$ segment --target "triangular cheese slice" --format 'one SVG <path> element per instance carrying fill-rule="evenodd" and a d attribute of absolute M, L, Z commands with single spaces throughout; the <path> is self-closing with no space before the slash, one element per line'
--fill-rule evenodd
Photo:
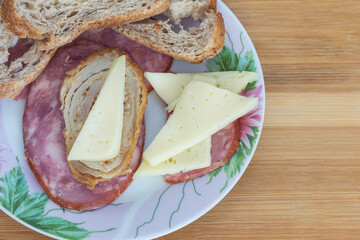
<path fill-rule="evenodd" d="M 173 113 L 150 145 L 143 154 L 144 159 L 152 166 L 159 164 L 195 145 L 209 137 L 226 126 L 230 123 L 252 110 L 256 107 L 258 102 L 257 98 L 247 98 L 226 90 L 221 89 L 200 81 L 190 82 L 184 90 L 177 104 Z"/>
<path fill-rule="evenodd" d="M 179 73 L 175 74 L 171 73 L 154 73 L 146 72 L 145 75 L 159 96 L 169 105 L 175 100 L 181 96 L 182 92 L 187 85 L 192 81 L 202 81 L 223 89 L 224 89 L 240 94 L 246 87 L 248 83 L 258 80 L 258 74 L 253 72 L 243 72 L 233 71 L 231 72 L 220 72 L 198 73 Z"/>
<path fill-rule="evenodd" d="M 146 161 L 143 161 L 134 176 L 134 178 L 138 177 L 153 176 L 157 176 L 169 174 L 174 174 L 182 172 L 186 172 L 197 169 L 208 167 L 211 165 L 211 137 L 208 137 L 203 141 L 173 157 L 153 167 Z"/>
<path fill-rule="evenodd" d="M 70 161 L 74 160 L 95 161 L 105 161 L 116 157 L 120 151 L 123 123 L 123 116 L 124 96 L 126 57 L 122 56 L 115 60 L 111 68 L 99 94 L 69 154 L 68 159 Z"/>

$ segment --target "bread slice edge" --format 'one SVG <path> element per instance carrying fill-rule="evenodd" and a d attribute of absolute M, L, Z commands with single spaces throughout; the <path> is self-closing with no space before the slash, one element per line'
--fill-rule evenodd
<path fill-rule="evenodd" d="M 4 22 L 8 25 L 8 29 L 15 35 L 21 38 L 29 37 L 40 41 L 39 47 L 43 50 L 50 50 L 64 45 L 70 42 L 80 35 L 83 31 L 94 29 L 110 27 L 121 25 L 142 20 L 153 16 L 159 14 L 164 11 L 169 7 L 170 3 L 168 0 L 161 0 L 150 10 L 135 11 L 128 14 L 120 14 L 114 17 L 109 18 L 99 19 L 96 21 L 89 21 L 81 25 L 72 32 L 68 34 L 60 36 L 44 32 L 32 24 L 25 18 L 19 15 L 15 6 L 15 0 L 4 0 L 2 4 L 2 10 L 1 16 Z"/>
<path fill-rule="evenodd" d="M 207 14 L 210 14 L 214 19 L 214 28 L 212 33 L 206 44 L 199 53 L 195 54 L 185 54 L 187 55 L 177 53 L 166 48 L 166 46 L 161 45 L 156 42 L 147 39 L 139 34 L 132 32 L 128 29 L 126 25 L 115 27 L 114 30 L 137 42 L 156 51 L 166 54 L 174 58 L 185 61 L 195 64 L 200 64 L 205 60 L 213 58 L 217 54 L 221 51 L 224 45 L 225 41 L 225 28 L 224 21 L 222 17 L 222 14 L 211 9 Z M 155 28 L 160 25 L 155 21 L 150 26 Z M 130 24 L 136 24 L 135 22 Z M 158 30 L 161 31 L 161 29 Z"/>

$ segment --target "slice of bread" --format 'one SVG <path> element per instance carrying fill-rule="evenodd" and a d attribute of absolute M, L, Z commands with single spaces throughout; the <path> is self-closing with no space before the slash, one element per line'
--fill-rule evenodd
<path fill-rule="evenodd" d="M 8 49 L 11 47 L 15 46 L 16 43 L 18 39 L 15 35 L 11 34 L 11 33 L 6 27 L 2 20 L 0 18 L 0 64 L 2 64 L 8 61 L 9 54 Z M 1 12 L 1 6 L 2 0 L 0 0 L 0 14 Z"/>
<path fill-rule="evenodd" d="M 179 25 L 181 21 L 181 19 L 191 16 L 194 20 L 198 20 L 202 18 L 205 11 L 208 10 L 216 10 L 216 8 L 217 0 L 199 0 L 195 1 L 189 0 L 170 0 L 171 3 L 169 7 L 164 13 L 167 16 L 174 22 Z"/>
<path fill-rule="evenodd" d="M 169 18 L 165 20 L 148 19 L 141 21 L 120 26 L 114 27 L 115 30 L 136 41 L 148 47 L 171 56 L 175 58 L 193 63 L 200 63 L 205 60 L 213 58 L 218 53 L 222 50 L 225 39 L 225 28 L 223 19 L 221 14 L 216 11 L 216 0 L 200 0 L 196 1 L 188 0 L 171 0 L 169 9 L 164 14 Z M 188 17 L 192 17 L 195 21 L 200 20 L 200 26 L 187 29 L 181 25 L 182 20 Z"/>
<path fill-rule="evenodd" d="M 30 1 L 24 0 L 3 0 L 2 6 L 4 11 L 2 13 L 3 21 L 7 23 L 12 32 L 19 37 L 29 37 L 34 39 L 41 40 L 40 47 L 42 49 L 47 50 L 59 47 L 71 41 L 86 30 L 119 25 L 144 19 L 160 13 L 166 10 L 169 6 L 169 0 L 121 0 L 123 1 L 111 0 L 102 1 L 96 0 L 77 1 L 71 0 L 34 0 Z"/>
<path fill-rule="evenodd" d="M 95 185 L 99 183 L 120 175 L 130 173 L 129 164 L 131 160 L 141 131 L 144 114 L 147 102 L 147 91 L 143 79 L 143 72 L 139 66 L 131 62 L 130 58 L 123 52 L 114 48 L 108 48 L 92 54 L 84 60 L 74 69 L 68 72 L 60 91 L 60 100 L 62 104 L 62 109 L 65 122 L 65 128 L 63 132 L 66 144 L 66 154 L 68 155 L 95 101 L 110 68 L 114 60 L 122 55 L 126 55 L 126 80 L 125 85 L 124 116 L 121 149 L 120 153 L 116 158 L 101 162 L 79 161 L 69 161 L 69 165 L 73 174 L 74 178 L 86 185 L 89 189 L 93 189 Z"/>
<path fill-rule="evenodd" d="M 7 28 L 4 22 L 0 18 L 0 100 L 5 98 L 14 99 L 19 95 L 25 86 L 33 81 L 42 71 L 46 66 L 55 52 L 57 50 L 45 51 L 39 50 L 38 42 L 30 39 L 20 39 L 11 33 Z M 1 5 L 1 0 L 0 1 L 0 7 Z M 1 14 L 1 7 L 0 12 Z"/>

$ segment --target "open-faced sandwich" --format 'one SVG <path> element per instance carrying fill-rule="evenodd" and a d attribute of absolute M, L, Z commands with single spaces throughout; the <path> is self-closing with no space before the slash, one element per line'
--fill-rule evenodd
<path fill-rule="evenodd" d="M 203 175 L 227 163 L 238 148 L 240 131 L 237 119 L 257 107 L 257 98 L 246 98 L 239 95 L 249 83 L 257 79 L 257 73 L 235 72 L 189 74 L 169 73 L 174 58 L 196 64 L 212 58 L 223 49 L 225 38 L 224 22 L 220 13 L 216 12 L 216 0 L 170 0 L 81 1 L 59 0 L 50 1 L 0 0 L 1 9 L 0 36 L 0 99 L 15 99 L 22 92 L 27 97 L 23 119 L 23 134 L 26 158 L 31 169 L 40 184 L 52 201 L 67 209 L 88 210 L 99 208 L 112 202 L 129 186 L 134 177 L 164 175 L 166 182 L 173 183 L 190 180 Z M 168 106 L 169 117 L 167 122 L 143 154 L 146 124 L 144 117 L 148 94 L 153 88 Z"/>

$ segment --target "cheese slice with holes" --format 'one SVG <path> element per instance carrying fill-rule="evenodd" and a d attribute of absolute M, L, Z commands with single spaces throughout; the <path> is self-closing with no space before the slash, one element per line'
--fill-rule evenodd
<path fill-rule="evenodd" d="M 173 174 L 209 167 L 211 164 L 211 137 L 205 139 L 205 140 L 190 148 L 153 167 L 147 161 L 143 161 L 134 176 L 134 178 L 138 177 L 153 176 L 159 176 L 169 174 Z"/>
<path fill-rule="evenodd" d="M 78 136 L 69 154 L 68 159 L 70 161 L 76 160 L 95 161 L 103 161 L 114 158 L 119 154 L 120 150 L 123 124 L 124 89 L 125 83 L 125 71 L 126 57 L 122 56 L 115 60 L 105 80 L 101 90 Z"/>
<path fill-rule="evenodd" d="M 180 97 L 183 90 L 190 82 L 196 80 L 205 82 L 220 88 L 224 89 L 240 94 L 246 87 L 248 83 L 258 80 L 258 74 L 253 72 L 242 72 L 234 71 L 232 72 L 220 72 L 198 73 L 194 74 L 188 73 L 180 73 L 176 74 L 170 73 L 154 73 L 146 72 L 145 76 L 149 81 L 159 96 L 169 105 L 175 101 L 176 99 Z"/>
<path fill-rule="evenodd" d="M 247 98 L 226 90 L 218 88 L 206 83 L 198 81 L 194 81 L 187 85 L 177 103 L 173 113 L 153 141 L 145 151 L 143 157 L 152 167 L 163 162 L 197 144 L 209 137 L 229 124 L 252 110 L 257 106 L 258 102 L 257 98 Z"/>

